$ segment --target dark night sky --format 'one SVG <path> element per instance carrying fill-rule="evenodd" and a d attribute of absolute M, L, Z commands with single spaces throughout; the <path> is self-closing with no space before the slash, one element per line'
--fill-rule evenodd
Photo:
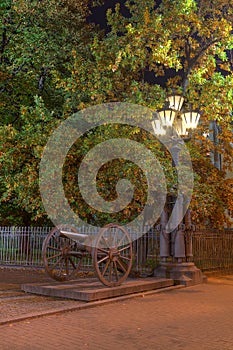
<path fill-rule="evenodd" d="M 106 29 L 106 13 L 107 9 L 111 8 L 114 9 L 115 5 L 118 3 L 122 4 L 121 5 L 121 11 L 126 17 L 129 13 L 128 11 L 124 6 L 125 0 L 105 0 L 105 4 L 104 5 L 93 8 L 92 9 L 92 14 L 90 17 L 90 21 L 94 21 L 97 24 L 103 29 Z"/>
<path fill-rule="evenodd" d="M 125 0 L 106 0 L 104 5 L 93 8 L 91 9 L 92 13 L 90 17 L 89 16 L 89 21 L 98 24 L 100 28 L 105 30 L 106 34 L 108 31 L 106 20 L 106 13 L 107 9 L 111 8 L 114 9 L 116 4 L 119 3 L 121 4 L 121 12 L 124 16 L 129 17 L 130 15 L 128 9 L 124 7 Z M 165 74 L 166 77 L 156 77 L 155 79 L 154 73 L 149 71 L 144 71 L 144 79 L 145 81 L 153 84 L 154 83 L 158 84 L 165 87 L 166 83 L 166 79 L 178 74 L 172 69 L 168 69 Z M 156 6 L 158 6 L 160 2 L 156 1 Z"/>
<path fill-rule="evenodd" d="M 130 14 L 127 8 L 123 7 L 126 0 L 105 0 L 104 5 L 92 8 L 92 13 L 90 17 L 89 16 L 89 21 L 98 24 L 101 29 L 105 29 L 106 34 L 108 31 L 108 29 L 106 21 L 106 13 L 107 9 L 111 8 L 114 9 L 115 5 L 118 3 L 122 4 L 121 5 L 121 11 L 124 16 L 129 17 L 130 17 Z M 165 72 L 165 77 L 155 77 L 153 73 L 154 72 L 145 71 L 144 74 L 144 80 L 150 83 L 156 83 L 160 85 L 165 87 L 166 79 L 167 78 L 173 77 L 177 75 L 177 73 L 174 69 L 167 69 Z M 156 1 L 156 8 L 162 2 L 160 1 Z M 218 71 L 221 71 L 222 75 L 226 75 L 226 72 L 222 72 L 221 70 L 218 66 Z M 178 74 L 182 74 L 180 71 Z M 230 57 L 230 53 L 228 52 L 228 53 Z"/>

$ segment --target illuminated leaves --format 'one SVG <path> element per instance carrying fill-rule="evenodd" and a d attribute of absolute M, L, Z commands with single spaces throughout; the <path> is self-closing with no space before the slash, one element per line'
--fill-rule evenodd
<path fill-rule="evenodd" d="M 126 11 L 122 11 L 119 4 L 112 10 L 107 10 L 108 33 L 99 32 L 91 25 L 87 25 L 85 17 L 89 15 L 88 1 L 84 0 L 47 1 L 5 1 L 0 4 L 1 19 L 0 28 L 2 43 L 0 77 L 0 88 L 1 96 L 0 107 L 2 128 L 0 146 L 1 192 L 2 200 L 9 204 L 12 200 L 17 208 L 22 208 L 36 221 L 44 215 L 38 191 L 38 163 L 46 140 L 58 123 L 74 112 L 100 103 L 122 101 L 147 106 L 156 111 L 164 105 L 166 93 L 173 89 L 185 94 L 186 99 L 194 109 L 200 108 L 203 112 L 198 130 L 193 133 L 190 148 L 194 163 L 195 189 L 192 204 L 194 219 L 198 222 L 215 222 L 222 226 L 224 219 L 224 209 L 232 208 L 233 202 L 229 181 L 225 181 L 226 171 L 230 170 L 233 156 L 231 144 L 232 140 L 233 81 L 232 74 L 233 65 L 230 51 L 233 47 L 232 26 L 232 1 L 222 0 L 180 0 L 176 1 L 166 0 L 156 3 L 151 0 L 125 1 Z M 153 150 L 162 163 L 168 186 L 168 192 L 173 195 L 176 190 L 176 175 L 171 165 L 171 159 L 154 140 L 135 129 L 129 135 Z M 114 193 L 110 189 L 110 182 L 115 183 L 121 164 L 132 182 L 140 174 L 139 170 L 128 164 L 119 163 L 102 169 L 99 175 L 99 189 L 103 196 L 114 199 Z M 219 133 L 217 142 L 206 140 L 202 133 L 207 130 L 211 121 L 217 121 Z M 72 175 L 77 165 L 71 153 L 65 166 L 72 171 L 67 173 L 66 184 L 76 182 Z M 90 218 L 93 213 L 82 204 L 73 193 L 68 192 L 69 200 L 76 209 L 81 205 L 84 215 Z M 91 144 L 91 134 L 79 146 L 76 155 L 81 159 Z M 214 152 L 219 153 L 224 161 L 221 173 L 212 164 Z M 101 134 L 95 134 L 96 140 L 101 141 L 104 136 L 115 135 L 120 131 L 106 128 Z M 140 185 L 136 195 L 137 204 L 143 196 Z"/>

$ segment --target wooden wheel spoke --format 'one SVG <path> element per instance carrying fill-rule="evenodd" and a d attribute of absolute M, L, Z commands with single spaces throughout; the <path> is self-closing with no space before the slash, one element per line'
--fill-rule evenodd
<path fill-rule="evenodd" d="M 47 257 L 47 260 L 52 260 L 50 259 L 56 258 L 63 255 L 61 254 L 63 253 L 58 253 L 60 254 L 56 254 L 52 256 Z"/>
<path fill-rule="evenodd" d="M 109 276 L 109 281 L 112 282 L 112 261 L 110 261 L 110 265 Z"/>
<path fill-rule="evenodd" d="M 76 270 L 76 268 L 75 264 L 70 256 L 68 257 L 70 258 L 68 258 L 74 270 Z"/>
<path fill-rule="evenodd" d="M 102 272 L 102 276 L 104 276 L 107 270 L 110 263 L 110 260 L 108 260 Z"/>
<path fill-rule="evenodd" d="M 70 256 L 77 256 L 77 251 L 69 251 L 67 255 Z"/>
<path fill-rule="evenodd" d="M 98 247 L 98 250 L 106 254 L 108 254 L 108 251 L 102 248 Z"/>
<path fill-rule="evenodd" d="M 117 282 L 119 279 L 117 267 L 116 261 L 112 262 L 114 263 L 114 270 Z"/>
<path fill-rule="evenodd" d="M 99 264 L 108 259 L 109 259 L 109 256 L 106 256 L 101 259 L 97 261 L 99 262 L 96 262 Z"/>
<path fill-rule="evenodd" d="M 66 258 L 65 261 L 65 267 L 66 273 L 68 276 L 69 272 L 69 266 L 68 265 L 69 259 Z"/>
<path fill-rule="evenodd" d="M 131 261 L 131 258 L 123 255 L 120 255 L 120 258 L 123 259 L 128 260 L 126 261 Z"/>
<path fill-rule="evenodd" d="M 123 271 L 126 272 L 127 270 L 125 267 L 123 262 L 121 262 L 121 261 L 118 257 L 117 262 L 118 264 Z"/>
<path fill-rule="evenodd" d="M 59 260 L 52 265 L 52 269 L 55 269 L 57 266 L 62 260 L 63 259 L 61 255 L 60 259 L 57 259 Z M 64 263 L 64 262 L 63 261 L 63 263 Z"/>
<path fill-rule="evenodd" d="M 121 252 L 130 248 L 130 244 L 126 246 L 125 246 L 120 249 L 117 250 L 120 252 Z"/>
<path fill-rule="evenodd" d="M 61 249 L 56 247 L 51 246 L 47 246 L 47 249 L 49 249 L 57 251 L 61 251 Z"/>

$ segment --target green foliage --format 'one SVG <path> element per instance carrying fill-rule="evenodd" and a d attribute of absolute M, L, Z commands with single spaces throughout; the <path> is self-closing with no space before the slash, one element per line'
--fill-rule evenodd
<path fill-rule="evenodd" d="M 105 141 L 117 138 L 124 138 L 139 142 L 152 150 L 155 156 L 160 162 L 163 168 L 170 187 L 174 185 L 174 180 L 171 184 L 171 179 L 174 175 L 171 165 L 171 160 L 164 156 L 164 152 L 157 140 L 150 134 L 142 130 L 126 125 L 115 124 L 113 125 L 106 125 L 93 129 L 78 139 L 72 147 L 67 155 L 66 161 L 63 167 L 63 183 L 66 197 L 72 208 L 83 220 L 93 224 L 100 224 L 114 222 L 128 223 L 137 217 L 144 208 L 147 198 L 147 192 L 148 186 L 146 176 L 137 165 L 130 161 L 123 159 L 113 159 L 102 166 L 99 170 L 96 181 L 96 185 L 99 195 L 107 201 L 114 201 L 117 197 L 116 186 L 119 179 L 128 179 L 131 183 L 134 189 L 133 200 L 122 210 L 113 214 L 99 212 L 90 206 L 83 200 L 78 184 L 78 173 L 77 169 L 85 156 L 93 147 Z M 155 197 L 159 195 L 159 190 L 164 184 L 156 185 L 156 189 L 153 189 Z M 123 151 L 127 153 L 126 149 Z M 148 160 L 142 159 L 146 162 Z"/>
<path fill-rule="evenodd" d="M 8 221 L 12 216 L 14 207 L 18 208 L 17 212 L 19 216 L 24 213 L 24 221 L 29 222 L 32 220 L 41 220 L 43 209 L 40 197 L 38 182 L 39 164 L 42 155 L 43 149 L 47 141 L 48 136 L 53 128 L 58 124 L 58 120 L 52 116 L 45 107 L 40 97 L 35 97 L 35 107 L 22 108 L 20 118 L 22 126 L 20 130 L 11 125 L 0 126 L 0 139 L 4 141 L 0 145 L 0 160 L 2 181 L 1 184 L 1 202 L 10 204 L 9 216 Z M 15 224 L 17 217 L 11 224 Z"/>
<path fill-rule="evenodd" d="M 35 0 L 31 1 L 18 1 L 7 1 L 0 7 L 0 34 L 1 40 L 0 61 L 1 65 L 0 72 L 0 85 L 1 101 L 0 106 L 1 124 L 10 123 L 15 122 L 19 116 L 20 106 L 32 106 L 35 94 L 42 96 L 47 107 L 51 110 L 55 110 L 61 114 L 63 99 L 61 91 L 56 90 L 56 81 L 58 77 L 65 77 L 68 73 L 66 66 L 70 59 L 71 50 L 75 46 L 77 50 L 84 52 L 87 43 L 89 39 L 91 27 L 86 24 L 86 17 L 88 13 L 87 1 L 77 1 L 68 0 L 64 1 L 46 0 L 39 1 Z"/>
<path fill-rule="evenodd" d="M 156 110 L 162 107 L 167 93 L 174 89 L 184 94 L 193 109 L 200 108 L 203 112 L 199 128 L 193 135 L 189 146 L 193 161 L 195 181 L 195 189 L 192 205 L 195 221 L 216 223 L 221 226 L 225 220 L 224 213 L 225 208 L 233 209 L 233 199 L 229 181 L 225 181 L 225 175 L 232 165 L 233 151 L 230 145 L 232 138 L 233 77 L 232 72 L 233 64 L 230 52 L 233 47 L 232 24 L 233 7 L 231 1 L 164 0 L 155 6 L 155 1 L 125 1 L 130 16 L 123 16 L 119 3 L 113 10 L 107 10 L 108 34 L 101 33 L 92 25 L 88 25 L 86 19 L 89 13 L 88 1 L 67 0 L 63 1 L 47 0 L 37 1 L 5 0 L 0 3 L 0 34 L 1 38 L 0 61 L 0 109 L 1 119 L 0 140 L 1 200 L 4 205 L 0 211 L 3 220 L 8 215 L 12 220 L 12 211 L 26 213 L 29 221 L 46 220 L 38 189 L 38 167 L 43 148 L 50 134 L 57 125 L 75 111 L 97 104 L 114 101 L 129 102 L 149 107 Z M 95 213 L 85 206 L 75 185 L 76 179 L 71 177 L 82 158 L 94 144 L 110 137 L 119 137 L 119 130 L 110 126 L 96 131 L 95 141 L 90 133 L 72 148 L 65 163 L 64 184 L 69 200 L 74 210 L 79 210 L 87 220 L 92 220 Z M 122 169 L 138 190 L 135 194 L 134 211 L 131 206 L 117 218 L 132 217 L 141 211 L 145 197 L 142 175 L 132 164 L 119 161 L 101 169 L 98 180 L 98 190 L 105 199 L 112 200 L 116 194 L 114 186 Z M 176 179 L 169 157 L 153 138 L 144 133 L 123 129 L 120 133 L 141 142 L 154 151 L 161 162 L 167 181 L 169 194 L 174 195 Z M 217 121 L 219 130 L 218 143 L 208 142 L 202 135 L 211 121 Z M 219 172 L 213 165 L 207 155 L 217 151 L 221 154 L 224 160 L 223 172 Z M 105 217 L 97 220 L 110 220 Z"/>
<path fill-rule="evenodd" d="M 38 172 L 41 155 L 49 135 L 63 117 L 64 91 L 57 89 L 57 81 L 70 73 L 67 67 L 72 55 L 72 50 L 74 46 L 84 58 L 87 54 L 86 45 L 90 39 L 92 26 L 87 24 L 86 18 L 89 13 L 88 1 L 77 1 L 69 0 L 61 1 L 49 0 L 35 1 L 1 1 L 0 14 L 0 35 L 1 39 L 0 56 L 0 126 L 0 160 L 1 182 L 0 191 L 1 205 L 0 214 L 1 222 L 5 224 L 11 224 L 40 222 L 46 216 L 41 202 L 38 185 Z"/>

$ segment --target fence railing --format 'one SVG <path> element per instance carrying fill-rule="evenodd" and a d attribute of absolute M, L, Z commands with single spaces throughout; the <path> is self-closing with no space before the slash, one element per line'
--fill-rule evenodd
<path fill-rule="evenodd" d="M 42 254 L 42 248 L 43 242 L 51 229 L 50 227 L 0 227 L 0 264 L 3 265 L 37 267 L 43 267 Z M 134 260 L 134 264 L 133 268 L 136 273 L 149 273 L 156 264 L 159 257 L 159 232 L 155 230 L 154 231 L 141 237 L 133 242 Z M 85 259 L 85 264 L 83 268 L 88 270 L 92 269 L 92 263 L 91 259 Z M 86 228 L 80 228 L 79 232 L 87 234 L 89 233 L 93 234 L 99 232 L 88 232 Z"/>
<path fill-rule="evenodd" d="M 0 265 L 43 267 L 42 254 L 42 245 L 45 238 L 51 229 L 50 227 L 0 227 Z M 195 265 L 204 271 L 233 271 L 233 231 L 215 231 L 204 230 L 193 233 L 193 252 Z M 160 233 L 157 229 L 153 229 L 133 242 L 134 260 L 133 269 L 133 273 L 138 274 L 150 274 L 159 262 L 160 237 Z M 92 269 L 92 262 L 90 258 L 86 263 L 85 268 Z M 79 233 L 88 233 L 86 230 Z"/>
<path fill-rule="evenodd" d="M 43 241 L 51 229 L 52 228 L 46 227 L 0 227 L 0 264 L 14 265 L 19 266 L 35 266 L 42 267 L 42 247 Z"/>
<path fill-rule="evenodd" d="M 195 232 L 193 236 L 193 247 L 194 261 L 196 265 L 203 271 L 214 271 L 233 272 L 233 230 L 226 230 L 221 232 L 217 231 L 207 231 Z"/>

